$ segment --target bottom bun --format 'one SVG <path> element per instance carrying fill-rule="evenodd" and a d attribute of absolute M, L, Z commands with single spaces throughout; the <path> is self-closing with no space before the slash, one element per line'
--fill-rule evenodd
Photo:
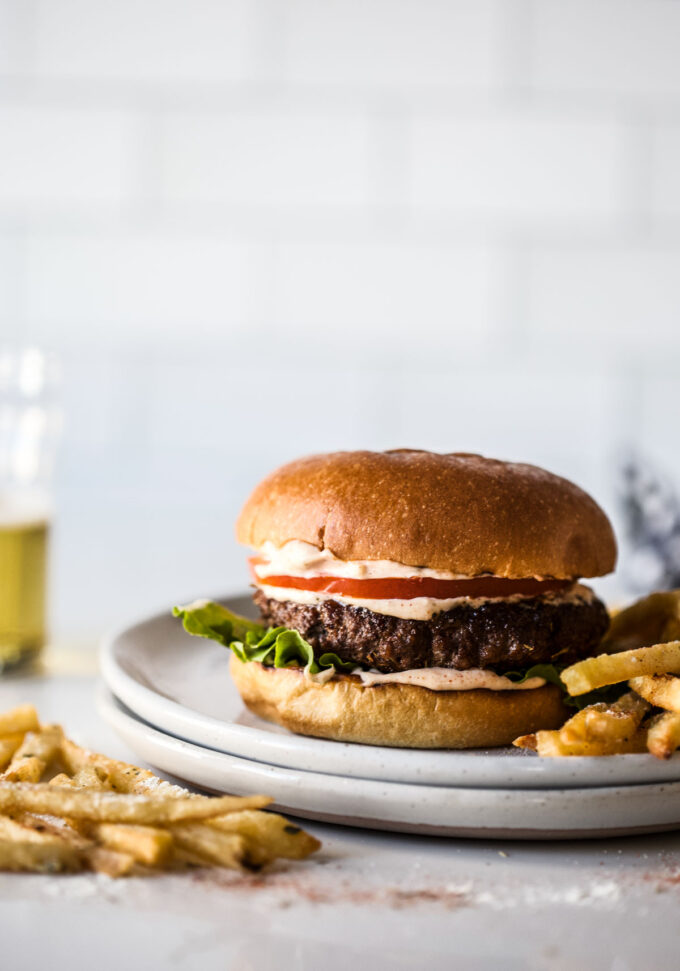
<path fill-rule="evenodd" d="M 568 716 L 559 687 L 549 684 L 536 689 L 497 691 L 482 689 L 437 692 L 418 686 L 391 683 L 366 687 L 357 676 L 342 675 L 324 684 L 318 684 L 306 678 L 300 668 L 270 668 L 255 662 L 242 662 L 233 654 L 229 669 L 246 706 L 258 716 L 281 725 L 297 734 L 372 745 L 411 748 L 448 748 L 457 749 L 506 746 L 519 736 L 541 729 L 559 728 Z"/>

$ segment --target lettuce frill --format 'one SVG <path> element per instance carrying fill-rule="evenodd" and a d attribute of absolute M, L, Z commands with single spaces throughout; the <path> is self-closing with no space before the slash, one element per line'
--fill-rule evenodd
<path fill-rule="evenodd" d="M 266 628 L 232 612 L 218 603 L 207 601 L 198 601 L 185 607 L 178 606 L 173 609 L 174 616 L 182 619 L 185 630 L 190 634 L 214 640 L 231 650 L 243 662 L 256 661 L 264 665 L 279 668 L 304 668 L 308 675 L 318 675 L 328 671 L 330 677 L 335 671 L 350 672 L 358 666 L 351 662 L 343 662 L 335 653 L 327 652 L 315 657 L 313 648 L 298 632 L 284 627 Z"/>

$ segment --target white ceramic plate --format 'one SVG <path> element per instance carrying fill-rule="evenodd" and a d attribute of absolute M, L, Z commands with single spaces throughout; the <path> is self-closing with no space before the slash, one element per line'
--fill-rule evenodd
<path fill-rule="evenodd" d="M 579 788 L 680 781 L 680 754 L 665 762 L 646 755 L 623 755 L 601 758 L 540 759 L 533 754 L 513 748 L 456 752 L 398 749 L 341 743 L 293 735 L 284 729 L 255 717 L 245 709 L 228 672 L 228 651 L 214 642 L 185 634 L 180 622 L 167 613 L 127 628 L 106 639 L 101 652 L 101 670 L 107 686 L 135 714 L 162 731 L 211 749 L 277 766 L 355 778 L 435 786 L 514 788 Z M 250 596 L 226 598 L 223 602 L 238 613 L 254 615 Z"/>
<path fill-rule="evenodd" d="M 99 713 L 141 759 L 165 772 L 206 790 L 239 794 L 262 792 L 274 796 L 275 808 L 296 815 L 326 822 L 385 830 L 457 837 L 520 839 L 567 839 L 625 835 L 680 828 L 680 783 L 580 789 L 501 789 L 415 785 L 353 778 L 278 767 L 207 749 L 164 734 L 137 718 L 103 687 L 98 698 Z"/>

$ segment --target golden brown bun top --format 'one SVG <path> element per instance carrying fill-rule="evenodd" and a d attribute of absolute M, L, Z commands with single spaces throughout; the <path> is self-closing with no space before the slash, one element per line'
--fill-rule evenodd
<path fill-rule="evenodd" d="M 257 486 L 244 506 L 237 523 L 237 540 L 258 550 L 267 540 L 278 547 L 293 539 L 306 542 L 346 560 L 382 559 L 470 576 L 488 573 L 505 577 L 592 577 L 612 572 L 616 561 L 616 542 L 607 516 L 589 495 L 569 481 L 531 465 L 494 460 L 467 453 L 442 454 L 404 449 L 385 452 L 356 451 L 314 455 L 294 461 L 273 472 Z"/>

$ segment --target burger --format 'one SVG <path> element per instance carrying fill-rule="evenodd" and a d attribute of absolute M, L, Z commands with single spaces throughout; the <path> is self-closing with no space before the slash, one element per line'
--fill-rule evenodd
<path fill-rule="evenodd" d="M 609 625 L 606 607 L 581 580 L 611 572 L 616 564 L 616 543 L 608 518 L 594 500 L 573 483 L 532 465 L 493 460 L 474 454 L 402 449 L 384 452 L 354 451 L 309 456 L 279 468 L 260 483 L 245 504 L 237 523 L 237 540 L 254 550 L 250 565 L 260 623 L 234 615 L 222 605 L 202 601 L 175 610 L 189 632 L 213 638 L 231 649 L 230 672 L 248 709 L 299 734 L 367 744 L 419 748 L 463 748 L 503 746 L 522 734 L 559 727 L 566 717 L 560 669 L 595 652 Z"/>

